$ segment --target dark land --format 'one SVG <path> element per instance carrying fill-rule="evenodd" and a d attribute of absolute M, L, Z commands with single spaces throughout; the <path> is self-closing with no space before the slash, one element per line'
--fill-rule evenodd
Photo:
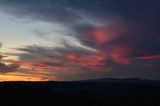
<path fill-rule="evenodd" d="M 132 79 L 119 79 L 106 78 L 102 79 L 81 81 L 61 82 L 50 81 L 48 82 L 1 82 L 0 85 L 0 100 L 1 98 L 0 106 L 5 106 L 9 105 L 14 106 L 22 106 L 26 105 L 28 106 L 33 105 L 37 106 L 41 105 L 46 106 L 160 106 L 160 81 L 148 80 L 136 79 L 138 78 Z"/>

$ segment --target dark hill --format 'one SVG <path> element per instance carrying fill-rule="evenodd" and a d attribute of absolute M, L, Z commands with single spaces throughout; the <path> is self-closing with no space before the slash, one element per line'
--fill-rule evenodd
<path fill-rule="evenodd" d="M 120 79 L 108 78 L 104 78 L 102 79 L 98 79 L 81 81 L 63 82 L 57 82 L 53 81 L 45 82 L 1 82 L 0 84 L 1 106 L 12 105 L 16 106 L 18 105 L 22 106 L 27 105 L 27 106 L 32 105 L 36 105 L 36 106 L 40 105 L 47 106 L 47 105 L 52 106 L 66 106 L 64 105 L 71 106 L 137 106 L 141 105 L 148 106 L 160 106 L 160 81 L 148 80 L 136 79 L 138 78 L 130 79 Z"/>

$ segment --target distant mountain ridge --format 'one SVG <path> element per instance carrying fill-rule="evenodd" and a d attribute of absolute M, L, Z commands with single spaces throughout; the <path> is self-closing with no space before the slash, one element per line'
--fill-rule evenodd
<path fill-rule="evenodd" d="M 151 80 L 147 79 L 135 78 L 101 78 L 99 79 L 95 79 L 83 80 L 80 82 L 160 82 L 160 80 Z"/>
<path fill-rule="evenodd" d="M 79 81 L 56 81 L 34 82 L 26 82 L 22 81 L 12 82 L 2 82 L 1 81 L 0 86 L 1 104 L 5 104 L 1 106 L 6 106 L 6 102 L 7 103 L 11 106 L 12 105 L 19 106 L 17 100 L 21 101 L 23 103 L 27 104 L 27 106 L 29 106 L 33 104 L 37 105 L 52 106 L 50 105 L 57 106 L 62 106 L 66 105 L 73 106 L 123 106 L 156 106 L 160 106 L 159 97 L 160 99 L 160 81 L 158 80 L 148 80 L 136 78 L 127 78 L 123 79 L 113 78 L 103 78 L 101 79 L 95 79 Z M 12 99 L 15 98 L 16 100 Z"/>
<path fill-rule="evenodd" d="M 98 78 L 100 79 L 95 79 L 81 80 L 67 81 L 6 81 L 0 82 L 1 83 L 7 83 L 14 82 L 12 83 L 16 82 L 14 83 L 18 82 L 16 83 L 25 82 L 23 83 L 28 82 L 29 82 L 32 83 L 30 82 L 37 83 L 50 83 L 55 82 L 53 83 L 58 82 L 56 83 L 60 82 L 63 83 L 63 82 L 67 83 L 65 82 L 160 82 L 160 80 L 151 80 L 147 79 L 135 78 Z"/>

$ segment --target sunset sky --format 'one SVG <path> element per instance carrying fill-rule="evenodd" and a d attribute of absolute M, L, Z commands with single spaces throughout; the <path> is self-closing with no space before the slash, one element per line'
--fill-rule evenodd
<path fill-rule="evenodd" d="M 0 0 L 0 81 L 37 81 L 60 80 L 79 80 L 101 78 L 107 77 L 120 78 L 133 78 L 160 79 L 160 0 Z"/>

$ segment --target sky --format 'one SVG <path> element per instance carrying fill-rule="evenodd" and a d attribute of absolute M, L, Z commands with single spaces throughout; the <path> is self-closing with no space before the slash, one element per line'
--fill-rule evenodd
<path fill-rule="evenodd" d="M 151 79 L 155 80 L 160 79 L 160 13 L 160 0 L 0 0 L 0 81 L 45 81 L 56 80 L 60 81 L 73 80 L 80 80 L 104 78 L 134 78 Z"/>

